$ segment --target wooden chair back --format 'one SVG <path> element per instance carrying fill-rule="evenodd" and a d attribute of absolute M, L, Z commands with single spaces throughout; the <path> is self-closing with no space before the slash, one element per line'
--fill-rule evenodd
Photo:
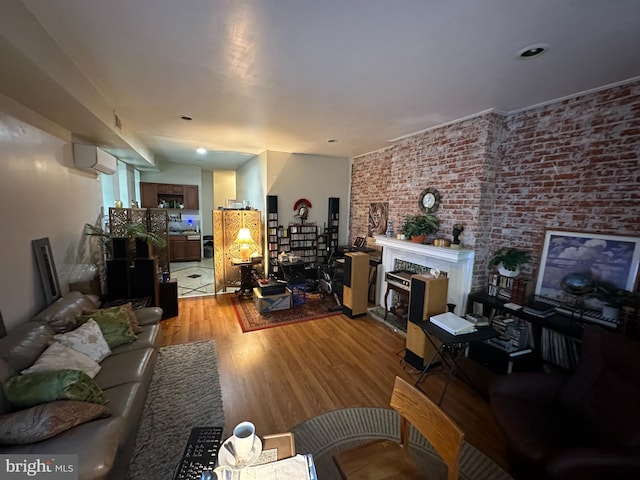
<path fill-rule="evenodd" d="M 447 466 L 448 470 L 447 476 L 448 480 L 457 480 L 459 471 L 459 459 L 460 451 L 464 437 L 464 432 L 433 402 L 423 393 L 399 377 L 396 377 L 390 404 L 401 416 L 401 444 L 406 447 L 409 443 L 409 423 L 413 425 L 432 445 Z"/>

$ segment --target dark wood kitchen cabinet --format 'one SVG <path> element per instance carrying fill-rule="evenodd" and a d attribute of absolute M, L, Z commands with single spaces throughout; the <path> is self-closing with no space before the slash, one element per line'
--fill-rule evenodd
<path fill-rule="evenodd" d="M 140 182 L 141 208 L 158 208 L 158 184 L 154 183 Z"/>
<path fill-rule="evenodd" d="M 201 244 L 200 240 L 187 240 L 187 260 L 194 261 L 199 261 L 202 255 L 201 250 Z"/>
<path fill-rule="evenodd" d="M 185 209 L 199 210 L 198 185 L 184 185 L 184 191 L 183 195 L 184 201 L 184 205 Z"/>
<path fill-rule="evenodd" d="M 182 235 L 169 235 L 169 244 L 170 260 L 171 262 L 180 261 L 186 261 L 187 257 L 187 243 L 186 236 Z"/>
<path fill-rule="evenodd" d="M 182 204 L 186 210 L 199 210 L 199 204 L 198 185 L 167 184 L 163 183 L 140 182 L 141 204 L 142 208 L 157 208 L 160 203 L 164 202 L 168 204 L 173 208 L 177 208 L 177 205 Z"/>
<path fill-rule="evenodd" d="M 170 262 L 188 261 L 201 261 L 201 243 L 200 239 L 189 240 L 187 235 L 169 235 L 169 244 Z"/>

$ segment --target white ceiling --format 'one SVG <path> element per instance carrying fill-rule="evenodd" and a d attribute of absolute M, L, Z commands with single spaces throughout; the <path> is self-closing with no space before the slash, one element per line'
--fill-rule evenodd
<path fill-rule="evenodd" d="M 52 92 L 60 91 L 73 99 L 65 108 L 76 108 L 100 127 L 127 139 L 113 149 L 146 151 L 157 158 L 218 168 L 230 168 L 265 150 L 350 157 L 386 147 L 389 140 L 490 109 L 508 112 L 640 76 L 640 1 L 632 0 L 190 0 L 2 0 L 13 9 L 14 18 L 0 21 L 0 54 L 4 53 L 2 68 L 38 68 Z M 50 106 L 32 88 L 0 72 L 0 90 L 89 139 L 92 133 Z M 539 43 L 549 44 L 548 52 L 525 61 L 516 55 L 523 47 Z M 114 130 L 108 109 L 115 111 L 122 122 L 122 132 Z M 196 146 L 211 150 L 203 159 L 195 153 Z M 25 36 L 28 30 L 42 29 L 42 35 Z M 190 122 L 179 119 L 180 114 L 194 117 Z"/>

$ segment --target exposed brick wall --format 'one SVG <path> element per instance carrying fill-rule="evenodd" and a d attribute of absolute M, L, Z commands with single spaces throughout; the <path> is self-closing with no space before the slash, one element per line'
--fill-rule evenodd
<path fill-rule="evenodd" d="M 490 255 L 501 246 L 514 246 L 531 251 L 533 255 L 527 273 L 536 274 L 545 228 L 553 229 L 640 235 L 640 81 L 503 117 L 493 112 L 396 141 L 389 149 L 354 159 L 352 172 L 350 234 L 351 238 L 366 231 L 368 210 L 370 202 L 389 201 L 389 217 L 399 232 L 403 216 L 420 212 L 418 201 L 420 192 L 428 186 L 437 188 L 443 197 L 437 214 L 442 224 L 437 236 L 451 238 L 452 224 L 461 223 L 466 227 L 460 239 L 466 246 L 476 250 L 473 289 L 484 288 Z"/>

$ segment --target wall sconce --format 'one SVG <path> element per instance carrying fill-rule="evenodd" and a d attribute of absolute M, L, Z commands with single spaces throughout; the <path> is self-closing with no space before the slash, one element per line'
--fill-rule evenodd
<path fill-rule="evenodd" d="M 240 244 L 240 256 L 241 260 L 245 262 L 249 260 L 250 256 L 250 248 L 249 244 L 253 244 L 255 243 L 251 236 L 249 228 L 241 228 L 238 233 L 236 241 L 237 244 Z"/>

